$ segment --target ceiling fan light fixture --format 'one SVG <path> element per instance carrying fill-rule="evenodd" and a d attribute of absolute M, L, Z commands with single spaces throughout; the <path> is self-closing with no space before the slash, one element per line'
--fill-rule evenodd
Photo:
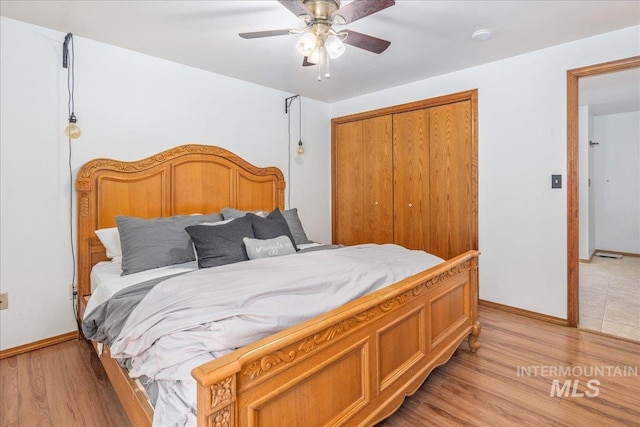
<path fill-rule="evenodd" d="M 316 47 L 317 43 L 317 39 L 314 33 L 310 32 L 306 32 L 297 42 L 296 47 L 299 53 L 304 56 L 310 56 Z"/>
<path fill-rule="evenodd" d="M 341 56 L 345 52 L 346 48 L 340 37 L 332 34 L 327 37 L 324 43 L 327 53 L 331 59 L 335 59 Z"/>
<path fill-rule="evenodd" d="M 322 49 L 323 51 L 322 47 L 316 47 L 312 52 L 311 54 L 307 56 L 307 61 L 313 64 L 320 64 L 322 61 L 323 54 Z"/>

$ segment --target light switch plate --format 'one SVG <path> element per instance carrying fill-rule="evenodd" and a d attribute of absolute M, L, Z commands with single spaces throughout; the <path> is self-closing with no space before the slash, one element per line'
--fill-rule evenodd
<path fill-rule="evenodd" d="M 552 175 L 551 178 L 551 188 L 554 189 L 558 188 L 562 188 L 562 175 Z"/>

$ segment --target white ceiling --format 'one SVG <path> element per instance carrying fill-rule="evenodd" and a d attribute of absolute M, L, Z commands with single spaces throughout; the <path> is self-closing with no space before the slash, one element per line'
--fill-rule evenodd
<path fill-rule="evenodd" d="M 316 82 L 317 67 L 301 67 L 302 58 L 295 49 L 296 35 L 290 35 L 248 40 L 239 37 L 237 33 L 303 27 L 304 23 L 276 1 L 17 1 L 1 0 L 0 15 L 132 50 L 325 102 L 333 102 L 567 42 L 640 24 L 640 1 L 396 1 L 395 5 L 343 27 L 391 41 L 391 46 L 380 55 L 349 46 L 343 56 L 331 63 L 332 79 Z M 474 42 L 470 37 L 474 30 L 489 28 L 494 35 L 488 41 Z M 640 94 L 637 75 L 633 92 Z"/>

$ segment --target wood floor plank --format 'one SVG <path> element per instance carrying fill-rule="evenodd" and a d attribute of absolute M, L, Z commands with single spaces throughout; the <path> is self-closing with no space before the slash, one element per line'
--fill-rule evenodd
<path fill-rule="evenodd" d="M 70 351 L 69 346 L 73 344 L 46 348 L 42 352 L 43 366 L 58 366 L 62 369 L 49 369 L 45 371 L 45 381 L 47 389 L 51 391 L 49 404 L 51 411 L 51 418 L 54 425 L 77 426 L 90 425 L 92 420 L 82 415 L 87 401 L 86 396 L 95 390 L 91 381 L 84 381 L 80 384 L 76 380 L 80 377 L 84 367 L 77 356 L 77 352 Z M 88 393 L 77 393 L 75 389 L 88 389 Z"/>
<path fill-rule="evenodd" d="M 19 425 L 37 427 L 52 426 L 48 401 L 44 380 L 43 369 L 41 363 L 41 352 L 36 351 L 23 354 L 17 356 L 18 380 Z"/>
<path fill-rule="evenodd" d="M 19 426 L 19 415 L 18 378 L 17 357 L 0 360 L 0 426 L 7 427 L 15 427 Z"/>

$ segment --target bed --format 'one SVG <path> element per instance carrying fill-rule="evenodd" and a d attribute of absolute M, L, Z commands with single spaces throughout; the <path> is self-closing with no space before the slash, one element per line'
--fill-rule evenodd
<path fill-rule="evenodd" d="M 372 425 L 393 413 L 407 396 L 415 392 L 433 369 L 449 360 L 464 339 L 473 353 L 479 348 L 480 325 L 477 318 L 478 276 L 478 251 L 469 252 L 413 273 L 407 277 L 227 353 L 191 369 L 197 393 L 197 426 Z M 177 147 L 139 161 L 129 162 L 106 159 L 91 160 L 79 170 L 76 182 L 78 213 L 78 311 L 81 320 L 92 298 L 92 267 L 108 259 L 105 248 L 94 232 L 116 226 L 116 216 L 156 218 L 217 212 L 226 207 L 244 211 L 284 210 L 284 175 L 276 168 L 257 168 L 224 148 L 192 144 Z M 134 426 L 151 425 L 154 411 L 143 388 L 111 357 L 109 347 L 92 342 L 127 414 Z M 310 253 L 290 257 L 311 258 Z"/>

